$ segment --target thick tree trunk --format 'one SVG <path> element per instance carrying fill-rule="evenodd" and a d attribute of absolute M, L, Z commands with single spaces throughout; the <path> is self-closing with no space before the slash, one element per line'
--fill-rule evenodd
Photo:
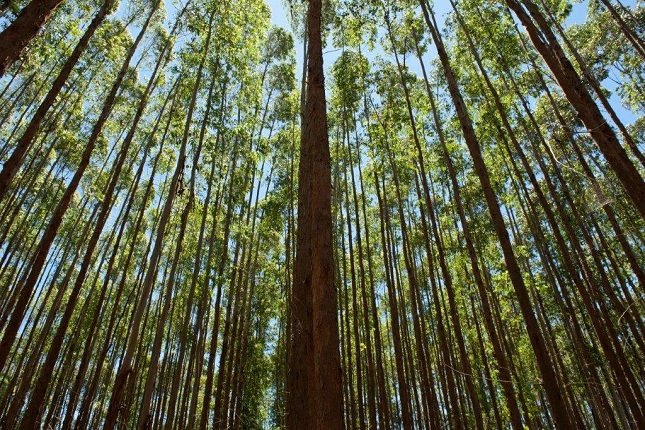
<path fill-rule="evenodd" d="M 32 0 L 20 13 L 16 19 L 6 28 L 0 34 L 0 73 L 0 77 L 4 75 L 9 66 L 16 61 L 32 39 L 36 37 L 55 9 L 61 4 L 63 0 Z"/>
<path fill-rule="evenodd" d="M 326 112 L 321 33 L 322 0 L 310 0 L 307 25 L 309 38 L 307 76 L 307 90 L 304 115 L 299 174 L 299 202 L 296 261 L 294 267 L 294 288 L 291 303 L 292 346 L 290 352 L 287 402 L 288 406 L 287 427 L 293 430 L 300 428 L 319 429 L 343 429 L 343 408 L 336 293 L 334 283 L 331 205 L 331 171 Z"/>

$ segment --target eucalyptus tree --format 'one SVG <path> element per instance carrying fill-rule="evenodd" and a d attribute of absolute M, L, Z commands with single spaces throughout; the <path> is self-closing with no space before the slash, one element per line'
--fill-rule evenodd
<path fill-rule="evenodd" d="M 580 176 L 573 177 L 576 181 L 571 181 L 561 180 L 560 188 L 564 191 L 556 191 L 548 175 L 548 169 L 545 169 L 543 164 L 540 164 L 540 157 L 537 158 L 541 170 L 546 173 L 545 179 L 548 186 L 548 191 L 551 196 L 551 200 L 548 204 L 539 188 L 543 185 L 538 185 L 531 172 L 533 168 L 528 165 L 526 158 L 521 147 L 513 143 L 514 148 L 513 152 L 518 154 L 536 192 L 541 206 L 546 214 L 551 227 L 561 250 L 561 254 L 567 268 L 566 270 L 573 279 L 577 290 L 580 291 L 579 297 L 582 297 L 583 301 L 588 302 L 590 296 L 593 296 L 593 290 L 597 287 L 593 284 L 600 281 L 592 281 L 591 285 L 586 283 L 594 276 L 600 276 L 602 280 L 601 285 L 606 285 L 610 282 L 607 276 L 607 272 L 599 261 L 601 257 L 592 242 L 582 217 L 576 214 L 576 204 L 571 198 L 567 189 L 577 181 Z M 493 42 L 492 48 L 487 52 L 491 55 L 497 57 L 497 61 L 502 65 L 502 79 L 507 83 L 509 79 L 515 87 L 516 94 L 516 98 L 519 98 L 530 121 L 534 122 L 533 116 L 527 102 L 522 93 L 517 87 L 517 83 L 508 65 L 509 57 L 503 58 L 499 53 L 497 46 Z M 588 251 L 582 251 L 579 244 L 577 237 L 580 233 L 572 231 L 575 229 L 582 232 L 588 247 L 594 258 L 599 275 L 593 274 L 593 269 L 583 257 Z M 569 215 L 564 213 L 566 212 L 559 201 L 566 200 L 574 212 L 574 217 L 576 217 L 576 225 L 572 226 L 568 219 Z M 533 132 L 528 132 L 529 139 L 542 141 L 548 154 L 551 150 L 540 132 L 536 126 L 537 135 Z M 585 305 L 586 313 L 593 315 L 591 320 L 595 323 L 602 318 L 594 309 L 593 305 Z M 511 141 L 516 140 L 516 132 L 510 129 L 510 125 L 505 125 L 509 137 Z M 562 293 L 565 301 L 570 301 L 570 296 L 573 292 L 567 292 L 565 285 L 560 285 L 563 289 Z M 625 372 L 629 373 L 628 366 L 622 366 L 623 371 L 612 365 L 613 368 L 617 369 L 619 375 Z M 491 32 L 489 27 L 487 30 L 486 39 L 492 41 L 495 37 Z M 478 61 L 480 72 L 482 76 L 486 79 L 487 72 L 483 70 L 479 61 Z M 526 123 L 522 117 L 520 120 L 521 128 L 526 130 Z M 560 166 L 558 161 L 553 160 L 553 167 L 559 170 Z M 572 406 L 575 411 L 576 405 L 571 394 L 569 394 Z M 569 236 L 570 240 L 573 244 L 565 243 L 564 234 Z M 578 265 L 583 266 L 582 277 L 578 274 Z M 602 339 L 607 339 L 605 334 L 600 331 L 597 335 Z M 554 212 L 557 212 L 561 217 L 561 221 L 556 221 Z M 507 139 L 502 135 L 500 130 L 499 140 L 503 142 Z M 549 207 L 555 201 L 555 211 L 551 211 Z M 623 387 L 627 387 L 631 384 L 623 380 Z M 470 52 L 474 52 L 471 41 L 470 43 Z M 571 316 L 576 324 L 577 316 Z M 522 174 L 516 170 L 518 179 Z M 493 94 L 497 91 L 494 88 L 490 90 Z M 568 128 L 569 126 L 562 122 L 563 127 Z M 614 293 L 609 293 L 608 297 L 611 298 Z M 577 142 L 573 141 L 571 143 L 577 146 Z M 535 237 L 542 235 L 540 231 Z M 572 245 L 574 250 L 568 251 Z M 617 281 L 622 283 L 619 276 Z M 557 296 L 561 294 L 555 290 Z M 601 310 L 605 306 L 600 304 Z M 613 357 L 608 360 L 613 362 Z M 534 210 L 531 204 L 530 210 Z M 631 252 L 627 250 L 627 256 Z M 630 320 L 629 315 L 625 319 Z M 506 91 L 510 90 L 507 85 Z M 482 21 L 486 18 L 480 17 Z M 561 228 L 563 231 L 562 235 L 560 232 Z M 575 262 L 577 258 L 582 258 Z M 562 312 L 567 312 L 564 308 Z M 606 327 L 611 327 L 611 323 Z M 563 374 L 563 378 L 568 377 Z M 503 111 L 504 110 L 500 110 L 500 115 Z M 477 57 L 476 53 L 472 54 Z M 616 354 L 609 353 L 613 356 Z M 491 88 L 490 84 L 486 84 Z M 583 163 L 585 159 L 581 159 Z M 599 230 L 599 234 L 603 234 Z M 635 273 L 638 273 L 638 268 Z M 479 13 L 481 16 L 481 9 Z"/>
<path fill-rule="evenodd" d="M 368 274 L 365 265 L 365 257 L 363 225 L 367 220 L 361 218 L 355 169 L 360 167 L 361 160 L 360 133 L 357 119 L 362 95 L 365 91 L 364 82 L 367 73 L 368 61 L 360 52 L 345 50 L 332 67 L 333 84 L 330 112 L 339 117 L 333 122 L 340 130 L 341 139 L 345 145 L 344 153 L 338 154 L 338 163 L 345 159 L 343 176 L 346 219 L 349 253 L 348 257 L 351 270 L 351 279 L 354 349 L 357 362 L 357 394 L 359 410 L 359 426 L 365 426 L 369 421 L 369 426 L 375 428 L 377 424 L 377 377 L 374 357 L 375 353 L 370 330 L 361 330 L 362 327 L 376 327 L 371 320 L 371 313 L 368 286 Z M 367 403 L 367 421 L 364 409 L 364 397 Z M 357 297 L 360 292 L 360 307 Z M 367 370 L 362 364 L 364 359 Z M 365 394 L 362 393 L 365 384 Z M 345 314 L 350 315 L 347 309 Z"/>
<path fill-rule="evenodd" d="M 550 405 L 553 409 L 555 423 L 558 428 L 569 428 L 573 426 L 552 361 L 545 346 L 542 332 L 532 308 L 530 297 L 514 252 L 513 248 L 500 208 L 499 202 L 493 191 L 488 170 L 482 157 L 481 149 L 461 93 L 440 35 L 433 15 L 429 10 L 425 2 L 420 3 L 426 23 L 437 49 L 448 84 L 449 89 L 470 154 L 485 197 L 490 215 L 504 255 L 508 272 L 516 294 L 527 329 L 536 360 L 544 381 L 544 386 Z"/>
<path fill-rule="evenodd" d="M 618 1 L 618 6 L 614 6 L 610 0 L 600 0 L 600 2 L 607 10 L 613 20 L 615 20 L 620 30 L 633 47 L 645 61 L 645 42 L 642 35 L 638 33 L 642 33 L 642 23 L 638 22 L 638 15 L 643 12 L 638 10 L 633 12 L 626 8 Z M 622 16 L 626 14 L 626 18 Z"/>
<path fill-rule="evenodd" d="M 645 157 L 641 152 L 612 105 L 609 101 L 604 89 L 602 87 L 600 81 L 605 72 L 604 69 L 609 66 L 613 55 L 609 54 L 610 48 L 603 52 L 599 52 L 602 45 L 601 40 L 595 39 L 595 47 L 596 55 L 604 57 L 601 63 L 607 64 L 607 67 L 603 64 L 595 70 L 588 66 L 578 47 L 574 46 L 570 38 L 565 32 L 561 24 L 551 11 L 547 8 L 545 12 L 556 32 L 562 39 L 565 45 L 571 53 L 581 71 L 583 77 L 593 90 L 595 96 L 601 104 L 619 130 L 621 136 L 633 155 L 639 160 L 642 165 L 645 165 Z M 618 63 L 626 65 L 631 71 L 623 70 L 622 74 L 628 76 L 630 81 L 634 82 L 638 87 L 640 78 L 633 79 L 632 75 L 638 75 L 639 65 L 643 60 L 639 58 L 634 62 L 628 56 Z M 599 24 L 590 19 L 586 26 L 594 26 Z M 606 28 L 603 32 L 609 36 L 610 32 Z M 621 89 L 626 88 L 627 82 L 625 85 L 621 85 Z M 614 64 L 613 67 L 619 68 L 619 64 Z M 596 62 L 595 66 L 600 66 Z M 592 36 L 590 39 L 594 40 Z"/>
<path fill-rule="evenodd" d="M 322 22 L 322 0 L 310 0 L 307 18 L 307 83 L 302 128 L 302 138 L 300 154 L 298 204 L 298 224 L 293 286 L 290 307 L 291 342 L 287 380 L 287 427 L 294 429 L 299 427 L 343 429 L 343 401 L 340 368 L 338 323 L 333 264 L 331 204 L 331 174 L 323 65 L 321 26 Z"/>
<path fill-rule="evenodd" d="M 192 118 L 206 60 L 212 32 L 212 24 L 218 10 L 214 8 L 210 14 L 210 18 L 205 45 L 206 49 L 200 60 L 194 86 L 192 92 L 180 147 L 177 158 L 177 162 L 163 207 L 161 218 L 157 227 L 154 245 L 149 266 L 143 283 L 143 287 L 136 306 L 132 320 L 133 329 L 130 333 L 127 344 L 127 348 L 116 377 L 105 424 L 105 428 L 114 428 L 120 411 L 123 393 L 129 378 L 132 378 L 132 362 L 139 339 L 139 332 L 143 316 L 150 296 L 157 271 L 157 266 L 160 258 L 167 225 L 170 218 L 172 207 L 180 185 L 180 179 L 185 167 L 187 146 Z M 156 374 L 161 345 L 161 336 L 158 329 L 153 352 L 153 357 L 145 392 L 141 412 L 139 416 L 138 427 L 143 428 L 150 425 L 149 409 L 153 378 Z M 168 309 L 170 298 L 166 297 L 167 306 L 165 307 L 158 327 L 163 327 Z M 172 292 L 172 282 L 168 282 L 170 286 L 167 290 Z M 181 225 L 186 226 L 186 218 Z M 177 250 L 182 248 L 178 245 Z"/>
<path fill-rule="evenodd" d="M 518 407 L 507 357 L 500 340 L 500 335 L 494 323 L 491 308 L 489 294 L 482 275 L 480 257 L 475 249 L 473 235 L 471 231 L 470 222 L 467 218 L 461 195 L 461 187 L 458 181 L 457 172 L 448 147 L 448 142 L 441 119 L 439 108 L 428 78 L 418 38 L 419 33 L 415 31 L 413 35 L 416 53 L 419 59 L 427 96 L 429 101 L 434 126 L 440 146 L 440 152 L 448 173 L 453 197 L 461 225 L 473 276 L 477 287 L 482 306 L 484 323 L 493 347 L 493 354 L 498 364 L 497 369 L 499 373 L 502 387 L 509 411 L 511 424 L 515 428 L 521 428 L 521 415 Z"/>
<path fill-rule="evenodd" d="M 437 256 L 445 289 L 448 295 L 449 311 L 459 351 L 461 371 L 469 375 L 473 373 L 466 349 L 464 337 L 457 308 L 452 277 L 449 271 L 442 238 L 440 234 L 441 226 L 435 215 L 435 204 L 430 196 L 430 188 L 426 172 L 424 155 L 412 105 L 409 86 L 400 56 L 400 54 L 405 62 L 406 49 L 413 50 L 411 41 L 407 36 L 401 48 L 404 52 L 398 53 L 395 39 L 389 19 L 386 18 L 389 36 L 402 85 L 413 139 L 417 153 L 417 164 L 419 171 L 419 176 L 422 187 L 422 199 L 426 206 L 421 208 L 421 217 L 424 233 L 427 237 L 428 231 L 426 217 L 429 218 L 434 243 L 436 241 Z M 477 428 L 483 428 L 482 413 L 475 386 L 471 378 L 466 378 L 466 385 L 468 390 Z M 431 248 L 427 245 L 427 254 L 431 255 Z M 413 34 L 417 31 L 413 28 L 409 31 Z M 407 25 L 414 26 L 415 22 L 409 22 Z M 446 358 L 446 362 L 450 362 L 450 359 Z M 430 240 L 426 239 L 426 245 Z M 418 28 L 420 23 L 416 23 Z M 405 26 L 403 30 L 408 30 Z"/>
<path fill-rule="evenodd" d="M 269 9 L 261 0 L 189 1 L 166 9 L 161 3 L 123 2 L 123 12 L 110 17 L 115 1 L 62 4 L 1 81 L 0 97 L 0 277 L 1 368 L 0 419 L 6 428 L 263 428 L 507 428 L 638 428 L 644 414 L 638 364 L 643 360 L 643 221 L 599 147 L 577 105 L 562 82 L 550 78 L 539 54 L 559 60 L 556 72 L 578 80 L 613 122 L 628 160 L 641 161 L 642 118 L 629 125 L 603 87 L 615 75 L 621 78 L 614 91 L 637 116 L 642 102 L 642 8 L 604 0 L 589 2 L 587 20 L 577 25 L 565 20 L 573 2 L 513 0 L 498 2 L 453 1 L 452 11 L 435 17 L 428 2 L 332 1 L 289 2 L 293 32 L 304 41 L 301 89 L 297 89 L 293 36 L 286 30 L 269 27 Z M 7 29 L 25 2 L 1 5 Z M 518 31 L 515 21 L 537 31 L 534 44 Z"/>
<path fill-rule="evenodd" d="M 167 61 L 170 42 L 168 39 L 160 51 L 160 55 L 149 81 L 142 95 L 131 125 L 118 153 L 113 167 L 110 173 L 111 177 L 103 197 L 100 213 L 95 224 L 95 229 L 91 237 L 74 284 L 67 301 L 65 311 L 41 371 L 41 376 L 36 383 L 36 395 L 32 397 L 22 426 L 34 425 L 33 418 L 28 417 L 30 412 L 41 408 L 44 401 L 48 380 L 51 376 L 57 357 L 68 327 L 72 313 L 79 295 L 92 259 L 93 252 L 97 244 L 112 206 L 114 194 L 132 142 L 139 122 L 146 107 L 150 94 L 158 83 L 157 74 Z"/>

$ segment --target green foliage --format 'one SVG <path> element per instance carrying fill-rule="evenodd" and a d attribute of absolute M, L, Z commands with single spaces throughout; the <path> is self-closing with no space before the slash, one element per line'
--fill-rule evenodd
<path fill-rule="evenodd" d="M 11 316 L 24 278 L 36 259 L 35 249 L 77 166 L 115 77 L 149 10 L 159 8 L 131 63 L 84 175 L 54 239 L 0 383 L 0 404 L 19 409 L 40 387 L 35 386 L 95 228 L 100 234 L 48 386 L 42 425 L 58 426 L 59 419 L 79 420 L 84 407 L 90 413 L 86 428 L 102 427 L 121 360 L 131 341 L 135 359 L 119 419 L 122 426 L 136 427 L 148 377 L 152 382 L 152 427 L 200 428 L 202 409 L 208 399 L 207 424 L 252 429 L 284 427 L 290 305 L 297 224 L 301 94 L 295 53 L 302 45 L 307 2 L 286 2 L 293 31 L 271 26 L 268 7 L 262 0 L 165 2 L 128 0 L 100 27 L 48 112 L 0 209 L 0 326 Z M 368 428 L 372 407 L 377 428 L 403 427 L 404 402 L 409 402 L 414 426 L 433 427 L 430 411 L 435 400 L 438 426 L 476 428 L 478 403 L 484 428 L 509 428 L 510 406 L 502 376 L 506 370 L 526 428 L 553 426 L 534 350 L 502 248 L 470 153 L 423 13 L 416 1 L 324 1 L 325 65 L 333 189 L 334 245 L 347 428 Z M 436 7 L 439 30 L 485 162 L 529 299 L 568 400 L 586 428 L 633 418 L 615 371 L 637 370 L 643 359 L 642 318 L 645 306 L 637 267 L 645 258 L 644 225 L 574 109 L 502 2 L 459 0 L 456 12 Z M 563 43 L 567 37 L 566 56 L 579 55 L 615 107 L 620 103 L 635 115 L 623 117 L 639 152 L 645 139 L 643 59 L 602 1 L 586 1 L 586 20 L 568 25 L 580 5 L 560 0 L 535 2 Z M 19 64 L 0 80 L 0 160 L 6 161 L 99 4 L 85 1 L 62 4 Z M 97 224 L 98 205 L 105 201 L 115 164 L 131 126 L 134 133 L 104 224 Z M 146 277 L 152 279 L 151 296 L 144 298 L 139 337 L 129 340 Z M 642 35 L 642 6 L 618 10 L 635 33 Z M 605 341 L 622 353 L 624 364 L 613 366 Z M 159 266 L 151 272 L 152 249 L 161 237 Z M 3 17 L 10 20 L 25 2 L 12 2 Z M 168 224 L 160 230 L 165 201 L 172 202 Z M 601 341 L 596 319 L 614 333 Z M 636 166 L 644 172 L 638 154 L 624 144 Z M 497 105 L 484 76 L 500 98 Z M 140 122 L 132 123 L 142 101 Z M 182 143 L 187 147 L 177 170 Z M 152 354 L 156 336 L 160 354 Z M 16 393 L 22 380 L 27 391 Z"/>

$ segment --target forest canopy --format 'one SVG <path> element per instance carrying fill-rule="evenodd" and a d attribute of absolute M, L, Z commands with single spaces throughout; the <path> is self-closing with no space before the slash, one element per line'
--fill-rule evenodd
<path fill-rule="evenodd" d="M 281 19 L 289 28 L 272 25 L 271 8 L 262 0 L 1 0 L 0 13 L 0 429 L 266 429 L 644 429 L 645 420 L 645 9 L 640 1 L 600 0 L 332 0 L 284 0 Z"/>

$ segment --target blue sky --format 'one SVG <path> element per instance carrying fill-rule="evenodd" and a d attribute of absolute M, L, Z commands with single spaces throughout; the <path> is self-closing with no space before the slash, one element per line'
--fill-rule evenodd
<path fill-rule="evenodd" d="M 289 24 L 286 18 L 286 13 L 282 4 L 282 0 L 265 0 L 272 12 L 272 21 L 275 25 L 286 28 L 289 28 Z"/>

